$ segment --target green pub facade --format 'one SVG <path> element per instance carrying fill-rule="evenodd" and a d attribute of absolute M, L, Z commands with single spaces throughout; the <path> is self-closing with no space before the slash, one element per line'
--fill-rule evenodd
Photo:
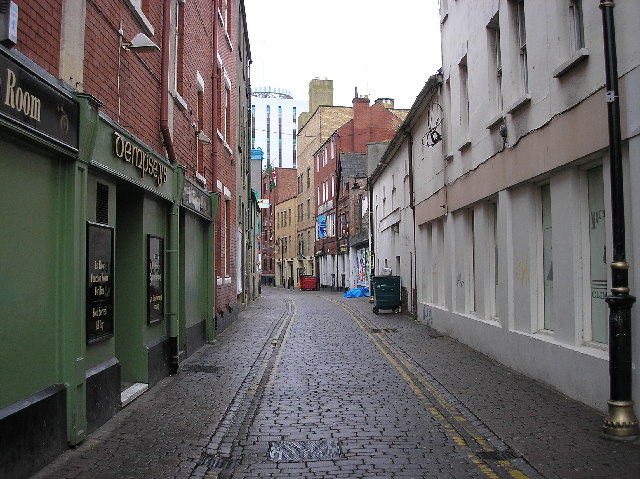
<path fill-rule="evenodd" d="M 213 221 L 218 206 L 217 196 L 186 180 L 183 169 L 165 159 L 101 112 L 99 101 L 89 95 L 73 92 L 20 54 L 0 49 L 0 232 L 0 477 L 26 477 L 108 420 L 131 397 L 178 370 L 179 362 L 213 337 Z"/>

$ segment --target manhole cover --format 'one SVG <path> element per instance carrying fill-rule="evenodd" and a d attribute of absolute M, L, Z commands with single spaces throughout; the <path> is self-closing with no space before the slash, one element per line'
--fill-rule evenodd
<path fill-rule="evenodd" d="M 212 373 L 216 373 L 219 371 L 219 367 L 214 365 L 201 363 L 188 363 L 190 364 L 185 364 L 181 366 L 181 370 L 184 372 Z"/>
<path fill-rule="evenodd" d="M 209 456 L 204 459 L 205 460 L 201 463 L 210 469 L 235 469 L 239 465 L 240 461 L 236 459 L 236 460 L 230 457 L 221 457 Z"/>
<path fill-rule="evenodd" d="M 504 451 L 485 451 L 477 452 L 476 454 L 479 458 L 484 460 L 503 461 L 507 461 L 517 458 L 511 451 L 506 450 Z"/>
<path fill-rule="evenodd" d="M 269 454 L 269 459 L 274 462 L 299 462 L 339 458 L 342 454 L 339 440 L 318 440 L 316 441 L 286 441 L 270 443 Z"/>
<path fill-rule="evenodd" d="M 397 332 L 397 329 L 385 328 L 381 328 L 383 329 L 371 329 L 371 332 L 374 333 L 392 333 Z"/>

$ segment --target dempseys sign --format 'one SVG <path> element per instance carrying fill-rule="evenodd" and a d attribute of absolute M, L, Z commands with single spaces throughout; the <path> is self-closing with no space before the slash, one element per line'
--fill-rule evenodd
<path fill-rule="evenodd" d="M 153 177 L 157 186 L 161 185 L 167 181 L 168 168 L 164 163 L 158 160 L 126 138 L 119 133 L 114 131 L 113 136 L 113 152 L 116 157 L 138 169 L 140 176 L 144 178 L 147 175 Z"/>

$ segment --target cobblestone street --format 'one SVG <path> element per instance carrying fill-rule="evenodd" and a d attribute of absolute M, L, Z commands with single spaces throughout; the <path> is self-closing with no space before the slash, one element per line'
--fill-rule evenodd
<path fill-rule="evenodd" d="M 461 344 L 401 314 L 373 314 L 368 298 L 344 299 L 340 294 L 327 292 L 303 292 L 264 288 L 262 297 L 250 305 L 228 329 L 182 364 L 180 373 L 161 382 L 124 409 L 75 449 L 69 450 L 33 477 L 40 478 L 254 478 L 369 477 L 465 478 L 640 478 L 640 444 L 609 442 L 599 438 L 602 414 L 505 368 Z"/>

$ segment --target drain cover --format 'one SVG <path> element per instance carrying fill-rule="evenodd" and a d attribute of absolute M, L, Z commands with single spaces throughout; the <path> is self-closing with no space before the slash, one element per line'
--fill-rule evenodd
<path fill-rule="evenodd" d="M 516 458 L 516 456 L 511 452 L 507 450 L 502 451 L 485 451 L 477 452 L 476 455 L 481 459 L 485 460 L 504 461 L 508 461 Z"/>
<path fill-rule="evenodd" d="M 318 440 L 316 441 L 286 441 L 270 443 L 269 454 L 269 459 L 274 462 L 300 462 L 329 459 L 339 458 L 342 454 L 339 440 Z"/>
<path fill-rule="evenodd" d="M 239 464 L 241 462 L 230 457 L 221 457 L 209 456 L 204 459 L 205 460 L 201 463 L 206 466 L 210 469 L 235 469 Z"/>
<path fill-rule="evenodd" d="M 213 373 L 217 373 L 219 371 L 219 367 L 214 365 L 201 363 L 188 363 L 190 364 L 185 364 L 181 366 L 181 370 L 185 372 Z"/>

